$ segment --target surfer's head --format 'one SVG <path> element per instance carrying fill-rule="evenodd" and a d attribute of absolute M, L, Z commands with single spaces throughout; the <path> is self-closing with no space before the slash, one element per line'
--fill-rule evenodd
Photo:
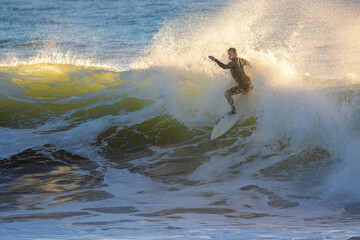
<path fill-rule="evenodd" d="M 230 60 L 232 60 L 236 58 L 237 56 L 237 50 L 234 48 L 229 48 L 228 51 L 228 55 Z"/>

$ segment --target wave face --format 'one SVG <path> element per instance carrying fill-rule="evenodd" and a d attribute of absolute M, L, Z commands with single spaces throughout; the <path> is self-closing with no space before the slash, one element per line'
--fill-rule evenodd
<path fill-rule="evenodd" d="M 325 230 L 296 232 L 292 227 L 303 228 L 320 226 L 330 216 L 331 225 L 343 224 L 351 228 L 353 217 L 358 217 L 360 198 L 359 176 L 360 166 L 360 41 L 360 3 L 356 1 L 266 1 L 235 1 L 211 11 L 202 10 L 165 21 L 148 46 L 130 63 L 120 65 L 101 61 L 108 55 L 88 58 L 50 46 L 29 57 L 3 57 L 0 69 L 0 131 L 1 203 L 0 210 L 5 223 L 44 220 L 56 220 L 74 226 L 86 226 L 95 230 L 121 222 L 123 228 L 130 232 L 123 235 L 131 236 L 132 226 L 144 228 L 150 236 L 159 229 L 168 228 L 200 229 L 210 226 L 218 230 L 213 233 L 203 230 L 194 235 L 184 233 L 184 237 L 195 236 L 219 237 L 224 231 L 230 239 L 240 233 L 233 226 L 244 226 L 244 221 L 264 230 L 272 220 L 289 232 L 275 231 L 274 236 L 323 236 Z M 223 93 L 235 84 L 228 71 L 224 71 L 208 59 L 209 54 L 227 62 L 226 49 L 236 47 L 240 55 L 251 62 L 252 67 L 245 69 L 251 78 L 254 88 L 246 99 L 235 95 L 236 106 L 247 105 L 246 110 L 234 127 L 219 139 L 210 140 L 211 131 L 219 118 L 230 109 Z M 249 238 L 260 237 L 253 232 L 248 232 Z M 204 216 L 214 215 L 218 217 L 211 220 Z M 144 219 L 149 219 L 149 226 L 144 226 Z M 333 238 L 338 233 L 325 233 Z M 342 237 L 351 235 L 344 230 Z"/>

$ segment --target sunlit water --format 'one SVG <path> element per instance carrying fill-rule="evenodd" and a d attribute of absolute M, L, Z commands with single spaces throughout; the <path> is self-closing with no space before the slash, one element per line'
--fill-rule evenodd
<path fill-rule="evenodd" d="M 0 5 L 0 235 L 2 239 L 316 239 L 347 239 L 360 235 L 360 93 L 360 1 L 209 1 L 4 1 Z M 240 55 L 251 62 L 252 68 L 245 69 L 253 80 L 254 90 L 246 97 L 235 96 L 236 106 L 246 105 L 246 110 L 232 129 L 217 140 L 210 140 L 212 128 L 229 107 L 224 97 L 225 90 L 234 85 L 229 72 L 221 69 L 206 57 L 212 54 L 226 63 L 226 49 L 236 46 Z"/>

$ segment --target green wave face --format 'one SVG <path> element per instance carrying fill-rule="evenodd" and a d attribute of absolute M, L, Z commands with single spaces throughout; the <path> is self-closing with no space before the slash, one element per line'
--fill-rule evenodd
<path fill-rule="evenodd" d="M 0 87 L 2 90 L 0 93 L 0 125 L 4 127 L 25 128 L 31 128 L 44 123 L 50 119 L 62 117 L 73 120 L 82 121 L 99 118 L 108 115 L 115 115 L 125 112 L 129 112 L 136 111 L 154 102 L 149 99 L 142 99 L 134 97 L 128 97 L 126 90 L 122 89 L 127 82 L 132 79 L 127 78 L 123 78 L 124 73 L 93 67 L 79 66 L 64 64 L 33 64 L 31 65 L 23 65 L 12 67 L 0 67 Z"/>

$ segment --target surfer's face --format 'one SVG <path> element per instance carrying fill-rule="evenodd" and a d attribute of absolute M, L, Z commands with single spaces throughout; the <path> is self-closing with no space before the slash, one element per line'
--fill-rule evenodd
<path fill-rule="evenodd" d="M 228 51 L 228 55 L 230 60 L 232 60 L 236 58 L 237 57 L 236 53 L 235 53 L 232 51 Z"/>

